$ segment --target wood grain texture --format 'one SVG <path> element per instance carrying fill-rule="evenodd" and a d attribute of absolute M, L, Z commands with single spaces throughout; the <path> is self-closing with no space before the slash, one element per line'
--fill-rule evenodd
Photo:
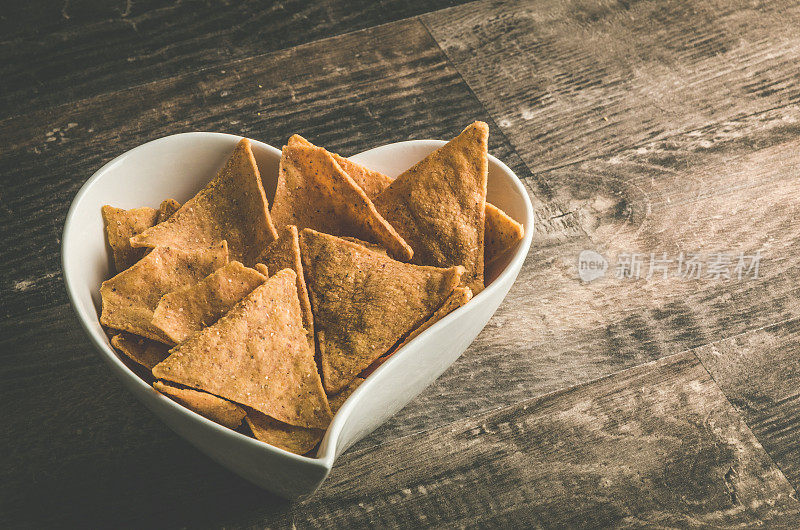
<path fill-rule="evenodd" d="M 534 175 L 529 181 L 536 217 L 535 243 L 517 280 L 503 304 L 462 358 L 402 413 L 402 424 L 390 419 L 373 438 L 377 443 L 410 428 L 422 431 L 432 425 L 427 411 L 436 409 L 442 417 L 453 419 L 577 384 L 668 355 L 800 316 L 800 277 L 796 249 L 800 244 L 797 202 L 800 197 L 800 145 L 797 141 L 800 107 L 792 105 L 732 122 L 725 122 L 601 158 Z M 681 252 L 753 252 L 759 250 L 762 255 L 759 278 L 686 280 L 673 276 L 645 279 L 650 252 L 676 257 Z M 611 267 L 604 278 L 587 284 L 578 278 L 577 261 L 581 250 L 596 250 L 608 257 Z M 616 256 L 624 251 L 646 255 L 641 280 L 616 278 Z"/>
<path fill-rule="evenodd" d="M 491 525 L 496 527 L 717 526 L 797 525 L 799 504 L 792 489 L 693 354 L 683 353 L 606 378 L 455 423 L 439 429 L 392 441 L 377 448 L 346 453 L 316 496 L 284 513 L 261 512 L 245 518 L 252 527 L 295 525 L 299 527 L 353 526 L 450 527 Z"/>
<path fill-rule="evenodd" d="M 795 81 L 800 57 L 800 35 L 795 29 L 800 21 L 800 7 L 794 1 L 752 2 L 746 0 L 690 1 L 676 0 L 616 1 L 588 2 L 579 0 L 516 1 L 501 2 L 486 0 L 425 15 L 422 19 L 533 172 L 598 156 L 654 139 L 664 138 L 718 121 L 727 120 L 799 101 L 800 87 Z"/>
<path fill-rule="evenodd" d="M 372 24 L 370 5 L 350 14 L 292 3 L 299 19 L 281 20 L 273 39 L 262 9 L 240 26 L 227 23 L 253 7 L 249 4 L 162 7 L 138 2 L 124 6 L 141 37 L 119 31 L 115 5 L 92 11 L 73 1 L 61 6 L 83 29 L 31 3 L 13 23 L 0 15 L 0 55 L 10 52 L 0 106 L 0 248 L 5 248 L 0 276 L 0 400 L 9 404 L 0 433 L 0 517 L 33 525 L 286 526 L 522 524 L 555 525 L 796 525 L 797 509 L 792 490 L 692 354 L 677 353 L 692 347 L 783 470 L 798 485 L 796 380 L 793 339 L 800 312 L 796 261 L 800 115 L 796 83 L 798 7 L 778 4 L 613 2 L 480 3 L 390 24 L 286 49 L 286 45 Z M 132 399 L 102 366 L 71 313 L 61 282 L 58 243 L 69 201 L 89 175 L 112 157 L 149 139 L 190 129 L 237 133 L 280 146 L 292 132 L 344 154 L 407 138 L 450 138 L 475 118 L 491 123 L 490 149 L 525 179 L 537 216 L 534 246 L 507 300 L 465 356 L 409 406 L 345 455 L 320 493 L 303 505 L 288 505 L 248 485 L 187 446 Z M 626 280 L 613 275 L 587 284 L 577 278 L 576 258 L 583 249 L 598 250 L 613 260 L 621 252 L 763 251 L 761 277 L 745 281 Z M 38 38 L 58 59 L 25 56 L 25 44 Z M 302 33 L 302 14 L 327 20 Z M 19 104 L 25 84 L 36 87 L 26 108 Z M 651 364 L 591 383 L 585 382 L 658 359 Z M 192 6 L 203 15 L 178 26 Z M 129 47 L 137 60 L 120 67 Z M 90 44 L 106 38 L 105 53 Z"/>
<path fill-rule="evenodd" d="M 53 389 L 69 399 L 73 431 L 59 433 L 69 450 L 63 450 L 52 467 L 37 468 L 32 480 L 9 487 L 3 496 L 3 516 L 34 525 L 216 526 L 271 527 L 457 526 L 474 524 L 595 527 L 599 525 L 742 526 L 798 524 L 798 503 L 791 487 L 691 351 L 592 382 L 368 448 L 355 448 L 344 455 L 321 490 L 306 502 L 290 505 L 231 475 L 168 432 L 127 394 L 114 395 L 116 389 L 78 385 L 66 378 Z M 44 449 L 52 449 L 52 440 L 42 440 L 29 449 L 12 455 L 6 476 L 13 477 Z M 126 404 L 113 415 L 97 417 L 92 404 L 99 398 Z M 92 367 L 75 375 L 91 380 L 103 378 L 104 367 Z M 43 395 L 37 398 L 39 408 L 52 407 L 52 399 Z M 105 450 L 86 446 L 91 439 Z M 109 422 L 123 428 L 107 429 Z"/>
<path fill-rule="evenodd" d="M 461 3 L 456 0 L 414 1 L 401 0 L 365 0 L 349 1 L 331 0 L 308 2 L 293 0 L 281 2 L 208 2 L 192 1 L 168 3 L 152 0 L 144 1 L 66 0 L 59 2 L 38 0 L 24 3 L 9 3 L 0 15 L 0 76 L 4 79 L 0 91 L 0 118 L 20 112 L 20 104 L 27 109 L 58 104 L 198 70 L 409 17 L 428 11 Z"/>
<path fill-rule="evenodd" d="M 706 345 L 695 351 L 733 405 L 738 409 L 753 432 L 794 487 L 800 487 L 800 426 L 797 421 L 800 416 L 800 348 L 798 338 L 800 334 L 800 321 L 793 319 L 787 321 Z"/>

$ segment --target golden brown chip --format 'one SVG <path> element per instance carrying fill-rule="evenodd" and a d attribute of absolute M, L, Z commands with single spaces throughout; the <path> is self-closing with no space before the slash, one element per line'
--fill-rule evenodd
<path fill-rule="evenodd" d="M 157 364 L 168 357 L 170 346 L 139 336 L 124 332 L 120 332 L 112 337 L 110 341 L 113 347 L 138 364 L 150 370 Z"/>
<path fill-rule="evenodd" d="M 165 247 L 156 248 L 131 267 L 101 284 L 102 311 L 100 319 L 101 324 L 114 329 L 126 331 L 168 344 L 173 342 L 152 324 L 153 312 L 163 295 L 195 283 L 227 263 L 228 259 L 227 245 L 224 241 L 217 246 L 201 251 L 186 251 Z"/>
<path fill-rule="evenodd" d="M 485 242 L 484 259 L 486 265 L 515 245 L 523 236 L 523 226 L 500 209 L 487 201 L 485 217 Z M 386 188 L 392 183 L 392 179 L 384 174 L 367 168 L 346 158 L 333 154 L 334 158 L 339 164 L 365 192 L 369 198 L 373 200 Z M 298 135 L 294 135 L 289 140 L 289 145 L 300 145 L 315 147 L 312 143 Z"/>
<path fill-rule="evenodd" d="M 152 385 L 157 391 L 170 398 L 185 407 L 213 421 L 231 429 L 235 429 L 241 425 L 246 413 L 244 409 L 229 401 L 205 392 L 168 385 L 160 381 L 156 381 Z"/>
<path fill-rule="evenodd" d="M 241 301 L 216 323 L 194 334 L 172 350 L 171 356 L 152 370 L 155 377 L 211 393 L 257 410 L 283 422 L 302 427 L 325 428 L 330 421 L 331 413 L 314 360 L 314 352 L 306 338 L 297 292 L 295 271 L 284 269 L 270 278 Z"/>
<path fill-rule="evenodd" d="M 391 178 L 379 172 L 367 168 L 335 153 L 330 153 L 340 166 L 356 183 L 365 193 L 370 199 L 374 199 L 387 187 L 391 184 L 392 180 Z M 289 139 L 288 144 L 290 146 L 296 145 L 308 147 L 318 147 L 313 144 L 302 137 L 295 134 Z"/>
<path fill-rule="evenodd" d="M 227 240 L 232 258 L 249 266 L 255 264 L 255 258 L 267 244 L 274 240 L 277 236 L 269 214 L 267 202 L 258 169 L 248 139 L 242 139 L 227 162 L 214 179 L 189 200 L 169 219 L 131 238 L 131 246 L 136 247 L 168 246 L 190 250 L 205 248 Z"/>
<path fill-rule="evenodd" d="M 418 336 L 444 317 L 456 309 L 464 305 L 471 300 L 473 294 L 470 288 L 461 286 L 455 289 L 440 308 L 436 310 L 432 316 L 408 335 L 399 346 L 393 349 L 396 351 Z"/>
<path fill-rule="evenodd" d="M 303 318 L 304 326 L 308 333 L 309 339 L 313 345 L 314 338 L 313 323 L 313 318 L 302 266 L 300 255 L 299 240 L 297 226 L 289 225 L 281 228 L 279 238 L 268 246 L 258 260 L 263 262 L 267 268 L 276 272 L 288 268 L 294 270 L 297 276 L 297 287 Z"/>
<path fill-rule="evenodd" d="M 163 222 L 168 219 L 176 212 L 180 209 L 181 205 L 180 203 L 173 199 L 167 199 L 161 202 L 158 212 L 157 223 Z"/>
<path fill-rule="evenodd" d="M 354 391 L 364 382 L 364 378 L 360 377 L 356 377 L 350 384 L 338 393 L 329 397 L 329 401 L 332 412 L 336 414 L 341 407 Z"/>
<path fill-rule="evenodd" d="M 182 289 L 168 293 L 161 298 L 154 311 L 152 322 L 155 327 L 159 329 L 171 340 L 177 344 L 183 341 L 193 333 L 214 323 L 238 302 L 268 278 L 264 275 L 237 262 L 233 261 L 215 271 L 198 282 Z"/>
<path fill-rule="evenodd" d="M 388 255 L 386 249 L 385 249 L 379 245 L 361 240 L 353 237 L 346 236 L 340 238 L 366 247 L 371 250 L 381 253 L 381 254 Z"/>
<path fill-rule="evenodd" d="M 120 272 L 128 268 L 143 257 L 147 253 L 147 249 L 131 247 L 130 238 L 167 219 L 181 206 L 174 199 L 168 199 L 162 202 L 158 210 L 147 207 L 125 210 L 105 205 L 101 210 L 106 228 L 107 238 L 112 251 L 116 272 Z"/>
<path fill-rule="evenodd" d="M 491 204 L 487 203 L 486 208 L 485 242 L 484 259 L 487 267 L 493 260 L 500 257 L 507 251 L 515 246 L 524 237 L 524 230 L 523 225 L 513 219 L 500 209 Z"/>
<path fill-rule="evenodd" d="M 441 319 L 456 309 L 466 304 L 472 298 L 473 294 L 470 288 L 461 286 L 455 289 L 440 308 L 429 318 L 422 324 L 410 333 L 399 345 L 395 347 L 388 353 L 377 359 L 369 365 L 366 369 L 362 371 L 361 376 L 365 378 L 372 374 L 375 370 L 385 362 L 397 351 Z M 333 403 L 333 398 L 329 398 L 329 402 Z"/>
<path fill-rule="evenodd" d="M 418 326 L 441 306 L 460 281 L 464 268 L 459 266 L 447 269 L 413 265 L 396 261 L 380 253 L 337 237 L 306 229 L 299 235 L 303 266 L 315 319 L 316 336 L 320 354 L 320 361 L 326 392 L 333 393 L 340 391 L 374 360 L 387 352 L 399 339 Z"/>
<path fill-rule="evenodd" d="M 270 417 L 260 412 L 250 409 L 245 418 L 254 436 L 258 440 L 293 453 L 302 455 L 307 453 L 313 449 L 323 437 L 325 431 L 321 429 L 300 427 L 287 424 Z"/>
<path fill-rule="evenodd" d="M 382 245 L 396 258 L 407 260 L 414 254 L 409 246 L 376 210 L 372 202 L 350 176 L 345 172 L 328 152 L 321 148 L 294 145 L 283 147 L 275 198 L 271 213 L 277 226 L 294 225 L 299 229 L 310 228 L 337 235 L 356 237 Z"/>
<path fill-rule="evenodd" d="M 475 122 L 466 128 L 461 134 L 402 174 L 374 200 L 376 208 L 414 249 L 413 263 L 443 267 L 462 265 L 467 269 L 463 282 L 477 294 L 483 287 L 485 203 L 488 168 L 488 126 L 482 122 Z"/>
<path fill-rule="evenodd" d="M 258 272 L 267 277 L 269 277 L 269 271 L 266 265 L 259 263 L 257 263 L 254 267 Z"/>
<path fill-rule="evenodd" d="M 151 227 L 156 223 L 159 211 L 149 207 L 144 207 L 127 210 L 105 205 L 101 210 L 106 230 L 107 239 L 112 252 L 116 271 L 121 272 L 140 260 L 148 250 L 140 248 L 132 248 L 130 244 L 131 237 Z"/>
<path fill-rule="evenodd" d="M 269 444 L 297 454 L 305 454 L 312 450 L 321 440 L 325 431 L 321 429 L 312 429 L 294 426 L 281 422 L 250 408 L 247 412 L 246 420 L 255 438 Z M 339 393 L 329 398 L 330 406 L 334 415 L 353 392 L 364 380 L 356 377 L 351 384 Z"/>

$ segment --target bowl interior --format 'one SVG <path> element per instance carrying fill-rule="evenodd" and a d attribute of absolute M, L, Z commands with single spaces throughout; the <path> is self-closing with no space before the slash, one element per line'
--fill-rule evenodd
<path fill-rule="evenodd" d="M 98 170 L 80 191 L 73 202 L 65 226 L 62 248 L 63 271 L 69 294 L 81 322 L 93 341 L 129 387 L 141 391 L 136 395 L 142 399 L 145 389 L 153 395 L 152 389 L 127 366 L 111 347 L 98 319 L 100 307 L 99 286 L 110 274 L 110 253 L 105 242 L 101 207 L 106 204 L 128 209 L 141 206 L 157 207 L 163 199 L 173 198 L 183 203 L 215 175 L 230 154 L 240 137 L 216 133 L 185 133 L 159 139 L 140 146 L 116 158 Z M 490 156 L 488 200 L 525 225 L 526 237 L 520 245 L 497 262 L 495 269 L 487 273 L 487 282 L 498 278 L 512 261 L 517 271 L 530 243 L 533 222 L 530 202 L 521 183 L 505 164 Z M 394 177 L 446 142 L 424 140 L 397 143 L 372 149 L 352 158 L 366 166 Z M 274 195 L 281 151 L 261 142 L 251 141 L 268 198 Z M 170 407 L 180 414 L 192 416 L 214 429 L 217 425 L 159 395 L 164 407 Z M 331 465 L 336 451 L 336 441 L 327 436 L 317 454 Z M 334 420 L 338 432 L 350 407 L 346 405 Z M 253 440 L 233 431 L 226 430 L 230 436 L 244 438 L 249 445 Z M 312 460 L 285 452 L 287 459 Z M 284 451 L 261 444 L 267 451 L 284 453 Z M 366 383 L 354 393 L 352 400 L 356 400 Z"/>

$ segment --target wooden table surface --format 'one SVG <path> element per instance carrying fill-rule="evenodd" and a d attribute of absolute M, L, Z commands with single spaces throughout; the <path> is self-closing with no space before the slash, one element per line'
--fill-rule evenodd
<path fill-rule="evenodd" d="M 0 14 L 0 369 L 0 455 L 0 526 L 219 527 L 492 526 L 795 526 L 800 525 L 800 345 L 800 213 L 800 4 L 780 1 L 695 0 L 476 2 L 435 1 L 199 2 L 32 0 L 5 7 Z M 205 457 L 163 425 L 123 389 L 90 345 L 69 306 L 62 280 L 59 245 L 67 208 L 82 183 L 105 162 L 140 143 L 173 133 L 197 130 L 227 132 L 281 145 L 293 132 L 345 155 L 399 139 L 450 138 L 476 118 L 491 124 L 490 150 L 524 178 L 536 211 L 535 241 L 517 282 L 490 323 L 460 360 L 406 408 L 342 456 L 324 486 L 310 499 L 292 505 L 252 486 Z M 610 260 L 607 275 L 590 283 L 579 280 L 577 262 L 581 250 L 595 250 Z M 676 273 L 680 254 L 699 254 L 700 278 Z M 641 260 L 641 277 L 622 277 L 630 257 Z M 759 272 L 737 269 L 739 257 L 759 258 Z"/>

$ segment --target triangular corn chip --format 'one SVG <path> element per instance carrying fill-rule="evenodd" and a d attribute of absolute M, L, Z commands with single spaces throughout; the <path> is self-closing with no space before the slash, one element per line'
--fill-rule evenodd
<path fill-rule="evenodd" d="M 312 450 L 322 438 L 325 431 L 321 429 L 311 429 L 293 426 L 276 420 L 250 408 L 247 412 L 246 420 L 255 438 L 263 442 L 297 454 L 305 454 Z M 365 379 L 356 378 L 341 392 L 329 398 L 330 407 L 334 415 L 353 392 Z"/>
<path fill-rule="evenodd" d="M 200 251 L 187 251 L 166 247 L 158 247 L 131 267 L 102 283 L 100 291 L 102 300 L 101 324 L 114 329 L 126 331 L 167 344 L 173 342 L 152 324 L 153 312 L 163 295 L 195 283 L 227 263 L 228 259 L 227 245 L 224 241 L 216 246 Z"/>
<path fill-rule="evenodd" d="M 120 332 L 112 337 L 110 341 L 113 347 L 138 364 L 150 370 L 157 364 L 168 357 L 170 346 L 139 336 L 124 332 Z"/>
<path fill-rule="evenodd" d="M 466 128 L 461 134 L 402 174 L 383 192 L 375 200 L 375 206 L 414 250 L 413 263 L 445 267 L 462 264 L 467 270 L 463 281 L 476 293 L 483 288 L 485 202 L 488 170 L 488 126 L 482 122 L 475 122 Z"/>
<path fill-rule="evenodd" d="M 138 248 L 132 248 L 130 244 L 130 238 L 155 225 L 158 217 L 158 210 L 148 207 L 143 207 L 126 210 L 106 205 L 101 209 L 106 231 L 107 239 L 112 252 L 116 272 L 122 272 L 141 259 L 146 253 L 148 249 Z"/>
<path fill-rule="evenodd" d="M 170 339 L 177 344 L 183 341 L 193 333 L 214 323 L 234 306 L 238 302 L 257 287 L 266 281 L 267 277 L 255 270 L 244 266 L 240 262 L 233 261 L 215 271 L 198 282 L 182 289 L 168 293 L 162 297 L 155 309 L 152 321 L 153 325 L 159 329 Z"/>
<path fill-rule="evenodd" d="M 309 228 L 336 235 L 357 237 L 384 246 L 392 256 L 406 260 L 410 259 L 413 253 L 408 245 L 377 211 L 371 200 L 349 175 L 345 172 L 328 152 L 321 148 L 294 145 L 283 148 L 275 197 L 271 212 L 276 226 L 295 225 L 298 229 Z"/>
<path fill-rule="evenodd" d="M 130 238 L 167 219 L 180 208 L 180 204 L 171 198 L 162 202 L 158 210 L 148 207 L 144 207 L 125 210 L 107 205 L 103 206 L 101 211 L 106 229 L 107 239 L 112 251 L 116 272 L 120 272 L 128 268 L 144 256 L 148 250 L 144 248 L 133 248 L 130 244 Z"/>
<path fill-rule="evenodd" d="M 158 212 L 157 223 L 165 221 L 168 219 L 176 212 L 180 209 L 181 205 L 179 202 L 173 199 L 167 199 L 161 202 Z"/>
<path fill-rule="evenodd" d="M 396 261 L 380 253 L 337 237 L 306 229 L 300 235 L 301 254 L 312 307 L 314 312 L 316 334 L 325 389 L 329 393 L 336 393 L 342 389 L 373 361 L 385 353 L 400 339 L 423 322 L 441 306 L 460 281 L 464 268 L 459 266 L 447 269 L 413 265 Z"/>
<path fill-rule="evenodd" d="M 464 305 L 471 300 L 473 294 L 470 288 L 461 286 L 455 289 L 440 308 L 436 310 L 432 316 L 419 326 L 406 337 L 400 345 L 395 348 L 395 351 L 399 349 L 422 333 L 444 317 L 456 309 Z"/>
<path fill-rule="evenodd" d="M 514 246 L 523 236 L 523 226 L 509 216 L 501 209 L 488 202 L 487 201 L 485 215 L 485 244 L 484 259 L 486 265 Z M 335 154 L 331 154 L 339 164 L 365 192 L 369 198 L 373 200 L 392 183 L 392 179 L 386 175 Z M 288 145 L 301 145 L 311 147 L 317 147 L 299 135 L 293 135 L 289 140 Z"/>
<path fill-rule="evenodd" d="M 289 225 L 279 229 L 279 238 L 267 247 L 259 259 L 267 268 L 276 272 L 288 268 L 294 270 L 297 276 L 297 287 L 304 325 L 312 345 L 314 340 L 313 329 L 313 318 L 302 266 L 300 255 L 299 240 L 297 226 Z"/>
<path fill-rule="evenodd" d="M 173 349 L 171 356 L 152 370 L 155 377 L 207 392 L 255 409 L 283 422 L 302 427 L 325 428 L 330 421 L 331 413 L 314 360 L 314 352 L 306 338 L 296 286 L 296 274 L 291 269 L 284 269 L 273 276 L 242 300 L 213 325 L 201 330 Z"/>
<path fill-rule="evenodd" d="M 188 201 L 169 219 L 131 238 L 131 245 L 135 247 L 168 246 L 191 250 L 206 248 L 224 240 L 228 242 L 231 258 L 249 266 L 254 264 L 256 256 L 277 236 L 269 214 L 267 201 L 249 139 L 242 139 L 225 165 L 213 180 Z"/>
<path fill-rule="evenodd" d="M 494 205 L 487 203 L 486 208 L 485 241 L 484 260 L 487 267 L 496 259 L 500 257 L 517 244 L 524 237 L 524 230 L 523 225 L 516 221 Z"/>
<path fill-rule="evenodd" d="M 153 385 L 156 390 L 187 408 L 213 421 L 231 429 L 235 429 L 241 425 L 246 413 L 244 409 L 231 402 L 208 393 L 186 388 L 182 388 L 166 384 L 157 380 Z"/>
<path fill-rule="evenodd" d="M 325 431 L 321 429 L 300 427 L 284 423 L 255 410 L 249 409 L 245 418 L 255 438 L 260 441 L 296 454 L 304 455 L 313 449 L 323 437 Z"/>
<path fill-rule="evenodd" d="M 329 403 L 332 411 L 335 415 L 341 407 L 354 391 L 364 382 L 364 378 L 360 377 L 357 377 L 351 381 L 350 384 L 338 393 L 329 397 Z"/>
<path fill-rule="evenodd" d="M 392 180 L 391 178 L 379 172 L 367 168 L 335 153 L 330 153 L 340 166 L 356 183 L 365 193 L 370 199 L 374 199 L 387 187 L 391 184 Z M 288 146 L 298 145 L 308 147 L 317 147 L 306 139 L 296 134 L 288 139 Z"/>
<path fill-rule="evenodd" d="M 254 267 L 258 272 L 267 277 L 269 277 L 269 271 L 266 265 L 265 265 L 261 263 L 258 263 L 254 265 Z"/>
<path fill-rule="evenodd" d="M 473 296 L 470 288 L 461 286 L 455 289 L 442 306 L 429 318 L 422 324 L 409 334 L 400 344 L 395 347 L 388 353 L 373 361 L 360 375 L 365 378 L 372 374 L 375 370 L 385 362 L 397 351 L 449 313 L 467 303 Z M 329 402 L 333 403 L 333 398 L 330 398 Z"/>

